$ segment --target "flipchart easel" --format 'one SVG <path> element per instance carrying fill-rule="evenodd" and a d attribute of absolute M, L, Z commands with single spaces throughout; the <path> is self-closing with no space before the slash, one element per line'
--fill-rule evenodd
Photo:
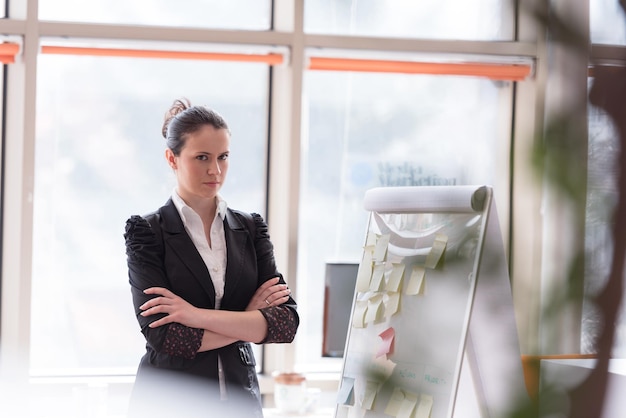
<path fill-rule="evenodd" d="M 335 418 L 385 417 L 412 418 L 502 418 L 526 394 L 506 260 L 491 187 L 485 186 L 431 186 L 427 187 L 396 187 L 371 189 L 365 195 L 364 206 L 370 213 L 362 259 L 359 266 L 335 414 Z"/>

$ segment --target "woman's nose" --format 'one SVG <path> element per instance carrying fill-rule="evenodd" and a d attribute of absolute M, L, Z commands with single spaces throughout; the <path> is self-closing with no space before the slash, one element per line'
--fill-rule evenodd
<path fill-rule="evenodd" d="M 218 162 L 216 161 L 209 165 L 207 172 L 210 174 L 220 174 L 221 172 L 221 170 Z"/>

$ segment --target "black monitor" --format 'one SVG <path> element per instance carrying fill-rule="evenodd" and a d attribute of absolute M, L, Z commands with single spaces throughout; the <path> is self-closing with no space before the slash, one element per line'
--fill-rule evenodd
<path fill-rule="evenodd" d="M 323 325 L 323 338 L 322 357 L 343 357 L 350 319 L 357 275 L 359 263 L 336 262 L 338 263 L 327 263 L 325 274 L 324 318 Z"/>

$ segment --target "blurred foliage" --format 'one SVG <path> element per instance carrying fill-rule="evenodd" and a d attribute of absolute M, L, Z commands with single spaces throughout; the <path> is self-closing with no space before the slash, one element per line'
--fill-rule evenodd
<path fill-rule="evenodd" d="M 608 365 L 615 336 L 614 326 L 621 304 L 623 285 L 622 280 L 626 247 L 626 186 L 626 153 L 621 152 L 618 161 L 620 177 L 618 188 L 618 202 L 612 211 L 607 210 L 613 224 L 613 257 L 609 278 L 604 287 L 591 301 L 597 307 L 600 318 L 600 326 L 595 343 L 597 358 L 595 367 L 584 381 L 574 388 L 565 388 L 553 382 L 542 381 L 537 396 L 531 399 L 526 393 L 520 394 L 517 404 L 512 406 L 508 418 L 597 418 L 602 416 L 608 379 Z M 550 115 L 542 133 L 535 139 L 533 152 L 529 164 L 533 169 L 540 188 L 547 186 L 573 211 L 574 221 L 580 223 L 585 221 L 587 194 L 587 153 L 580 150 L 588 141 L 588 132 L 581 128 L 579 109 L 586 108 L 587 103 L 562 103 L 560 115 Z M 590 43 L 588 37 L 566 17 L 560 15 L 549 0 L 539 0 L 531 2 L 513 0 L 517 11 L 532 17 L 545 34 L 550 45 L 559 47 L 576 56 L 588 57 Z M 588 99 L 591 104 L 598 107 L 608 115 L 618 128 L 621 149 L 626 149 L 626 68 L 594 66 L 593 83 Z M 542 315 L 543 319 L 557 317 L 572 304 L 579 306 L 584 298 L 585 256 L 583 245 L 580 252 L 573 255 L 570 265 L 565 269 L 567 288 L 559 289 L 548 296 L 549 300 Z M 388 377 L 375 370 L 370 370 L 369 375 L 372 380 L 384 382 Z M 540 360 L 529 365 L 538 378 Z M 622 7 L 626 12 L 626 0 L 617 0 Z M 588 65 L 586 57 L 582 62 Z"/>
<path fill-rule="evenodd" d="M 618 203 L 611 217 L 613 225 L 613 256 L 609 278 L 604 288 L 592 300 L 601 316 L 600 329 L 595 342 L 597 358 L 595 367 L 581 384 L 568 390 L 543 382 L 539 396 L 541 407 L 534 412 L 524 404 L 510 417 L 550 417 L 595 418 L 602 416 L 608 382 L 608 365 L 615 337 L 614 325 L 617 320 L 623 292 L 623 279 L 625 240 L 622 234 L 625 228 L 626 206 L 623 178 L 626 165 L 624 153 L 620 153 L 618 160 L 619 181 L 618 186 Z M 536 140 L 531 163 L 541 181 L 553 188 L 570 207 L 575 208 L 577 220 L 584 220 L 587 189 L 587 166 L 586 155 L 580 152 L 580 144 L 587 143 L 587 132 L 581 132 L 575 119 L 580 115 L 566 111 L 550 120 L 541 137 Z M 626 141 L 626 69 L 621 67 L 594 66 L 593 83 L 589 95 L 589 102 L 606 113 L 617 126 L 622 150 Z M 573 53 L 584 57 L 588 53 L 589 43 L 585 35 L 565 18 L 561 18 L 551 7 L 550 1 L 542 1 L 536 9 L 528 10 L 546 32 L 549 42 L 555 43 Z M 580 304 L 584 296 L 583 289 L 585 255 L 582 251 L 574 257 L 568 270 L 568 288 L 553 295 L 544 313 L 546 318 L 554 317 L 571 302 Z M 626 12 L 626 1 L 621 0 L 620 4 Z"/>
<path fill-rule="evenodd" d="M 582 187 L 587 183 L 587 172 L 583 169 L 586 165 L 586 161 L 581 161 L 581 152 L 570 144 L 578 144 L 586 142 L 587 132 L 580 132 L 577 126 L 572 124 L 570 115 L 561 115 L 547 126 L 542 136 L 536 142 L 533 150 L 531 163 L 539 179 L 550 182 L 567 199 L 573 202 L 583 203 L 583 205 L 578 204 L 574 207 L 584 208 L 584 203 L 586 199 L 586 188 Z"/>

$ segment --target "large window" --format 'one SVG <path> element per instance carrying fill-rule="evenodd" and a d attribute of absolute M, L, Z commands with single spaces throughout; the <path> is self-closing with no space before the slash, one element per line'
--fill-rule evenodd
<path fill-rule="evenodd" d="M 305 32 L 314 33 L 409 38 L 467 40 L 511 40 L 513 36 L 513 13 L 512 2 L 500 0 L 434 0 L 352 1 L 320 0 L 307 0 L 305 4 Z"/>
<path fill-rule="evenodd" d="M 70 0 L 39 0 L 39 15 L 42 20 L 50 20 L 74 22 L 107 23 L 141 25 L 149 25 L 230 29 L 266 30 L 270 28 L 271 14 L 271 0 L 185 0 L 176 2 L 165 0 L 96 0 L 85 2 Z"/>
<path fill-rule="evenodd" d="M 123 232 L 126 219 L 132 214 L 144 214 L 164 204 L 174 188 L 174 176 L 164 159 L 165 142 L 160 132 L 164 114 L 175 98 L 186 97 L 194 104 L 206 105 L 219 111 L 228 122 L 232 131 L 230 172 L 222 193 L 231 207 L 265 214 L 269 69 L 266 65 L 216 62 L 41 55 L 39 59 L 35 172 L 32 297 L 31 368 L 36 373 L 98 372 L 134 371 L 144 346 L 131 304 L 124 250 Z"/>
<path fill-rule="evenodd" d="M 324 290 L 326 263 L 339 262 L 359 262 L 364 242 L 368 214 L 363 208 L 364 191 L 374 187 L 484 184 L 495 185 L 497 177 L 506 177 L 506 167 L 498 163 L 506 154 L 509 137 L 511 102 L 503 99 L 510 97 L 511 83 L 495 83 L 487 79 L 465 77 L 337 72 L 307 72 L 305 87 L 306 109 L 301 182 L 298 263 L 299 292 L 308 296 L 299 300 L 302 316 L 307 319 L 301 324 L 299 339 L 307 342 L 297 346 L 297 362 L 302 367 L 320 367 L 320 361 L 329 368 L 338 367 L 339 363 L 330 359 L 321 359 Z M 497 194 L 506 192 L 497 188 Z"/>

